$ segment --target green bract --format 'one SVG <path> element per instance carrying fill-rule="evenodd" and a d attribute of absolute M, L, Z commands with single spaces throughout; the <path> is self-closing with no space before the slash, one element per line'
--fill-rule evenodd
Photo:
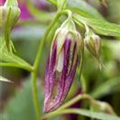
<path fill-rule="evenodd" d="M 1 17 L 0 22 L 0 27 L 2 34 L 3 38 L 6 42 L 7 47 L 9 50 L 11 46 L 10 41 L 10 33 L 12 29 L 15 25 L 18 20 L 18 19 L 20 15 L 20 10 L 17 6 L 17 4 L 15 5 L 16 4 L 10 5 L 12 4 L 9 5 L 8 3 L 10 2 L 6 1 L 6 2 L 3 7 L 2 5 L 0 8 L 0 19 Z"/>

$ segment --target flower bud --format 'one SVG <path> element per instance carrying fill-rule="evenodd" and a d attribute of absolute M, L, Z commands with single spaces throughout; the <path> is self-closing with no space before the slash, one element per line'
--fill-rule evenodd
<path fill-rule="evenodd" d="M 77 32 L 74 24 L 73 21 L 70 21 L 66 20 L 56 32 L 55 34 L 51 48 L 51 49 L 47 62 L 46 66 L 44 82 L 45 90 L 45 96 L 44 107 L 44 111 L 47 112 L 52 111 L 58 108 L 62 103 L 66 97 L 69 91 L 73 81 L 75 74 L 78 62 L 78 53 L 80 49 L 81 51 L 82 44 L 83 42 L 81 38 L 81 35 Z"/>
<path fill-rule="evenodd" d="M 0 28 L 4 36 L 4 38 L 6 42 L 7 46 L 9 46 L 10 42 L 10 34 L 11 30 L 15 25 L 18 19 L 20 14 L 20 10 L 17 6 L 17 2 L 10 1 L 10 2 L 7 0 L 6 1 L 4 5 L 5 6 L 0 6 Z M 11 4 L 12 3 L 14 4 Z"/>
<path fill-rule="evenodd" d="M 100 70 L 102 66 L 103 66 L 100 59 L 101 51 L 101 38 L 97 35 L 93 33 L 89 34 L 85 37 L 85 45 L 89 52 L 98 60 L 100 66 Z"/>

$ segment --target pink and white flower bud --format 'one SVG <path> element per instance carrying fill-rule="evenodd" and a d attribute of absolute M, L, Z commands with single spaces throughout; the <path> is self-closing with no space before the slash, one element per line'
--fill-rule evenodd
<path fill-rule="evenodd" d="M 80 49 L 82 41 L 81 36 L 76 30 L 75 26 L 73 22 L 74 21 L 65 21 L 57 31 L 56 31 L 51 48 L 51 49 L 47 62 L 45 72 L 44 82 L 45 90 L 45 95 L 44 108 L 44 112 L 49 112 L 54 110 L 58 108 L 62 103 L 65 99 L 69 91 L 73 81 L 78 63 L 78 53 Z"/>

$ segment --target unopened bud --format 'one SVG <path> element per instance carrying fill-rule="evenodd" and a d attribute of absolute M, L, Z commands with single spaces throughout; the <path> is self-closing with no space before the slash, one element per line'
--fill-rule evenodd
<path fill-rule="evenodd" d="M 17 2 L 10 1 L 10 2 L 7 0 L 4 5 L 5 6 L 0 6 L 0 28 L 3 34 L 4 38 L 6 42 L 7 48 L 10 44 L 10 33 L 12 29 L 15 25 L 18 20 L 18 19 L 20 15 L 20 9 L 18 7 Z M 9 3 L 15 3 L 13 5 Z"/>
<path fill-rule="evenodd" d="M 100 59 L 101 51 L 101 38 L 97 35 L 93 33 L 90 34 L 85 37 L 85 45 L 89 52 L 98 60 L 100 66 L 100 70 L 102 66 L 103 66 Z"/>
<path fill-rule="evenodd" d="M 52 111 L 58 108 L 62 103 L 65 99 L 69 91 L 73 81 L 78 63 L 78 55 L 80 50 L 82 50 L 81 47 L 83 47 L 83 41 L 81 38 L 81 36 L 77 31 L 75 27 L 75 25 L 73 21 L 66 20 L 56 32 L 55 34 L 51 48 L 50 54 L 48 58 L 47 64 L 46 66 L 44 83 L 45 87 L 45 96 L 44 107 L 44 111 L 47 112 Z M 55 90 L 57 92 L 54 94 Z"/>

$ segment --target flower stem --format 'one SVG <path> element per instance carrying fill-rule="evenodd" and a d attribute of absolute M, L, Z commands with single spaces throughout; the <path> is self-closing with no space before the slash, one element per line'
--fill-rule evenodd
<path fill-rule="evenodd" d="M 85 78 L 82 72 L 81 76 L 81 80 L 83 91 L 85 94 L 87 91 L 87 83 Z"/>
<path fill-rule="evenodd" d="M 56 116 L 57 115 L 63 111 L 68 110 L 65 108 L 67 108 L 80 100 L 85 99 L 89 101 L 92 101 L 93 100 L 92 97 L 87 94 L 80 94 L 74 98 L 61 106 L 59 109 L 53 112 L 46 114 L 41 118 L 44 119 Z M 72 110 L 72 109 L 71 108 L 71 110 Z M 68 113 L 69 113 L 69 112 L 68 111 Z"/>
<path fill-rule="evenodd" d="M 47 114 L 42 117 L 42 120 L 46 120 L 48 118 L 52 118 L 59 115 L 68 114 L 80 114 L 81 112 L 81 110 L 83 111 L 85 109 L 75 109 L 76 108 L 72 109 L 65 109 L 61 111 L 57 111 L 53 112 Z M 81 115 L 83 115 L 82 113 Z"/>
<path fill-rule="evenodd" d="M 91 97 L 89 95 L 85 94 L 80 94 L 74 98 L 61 106 L 58 110 L 61 110 L 66 108 L 72 105 L 82 99 L 86 99 L 91 100 Z"/>
<path fill-rule="evenodd" d="M 34 66 L 33 64 L 34 71 L 32 73 L 32 84 L 33 98 L 34 105 L 35 111 L 37 118 L 37 120 L 41 120 L 42 119 L 40 114 L 41 112 L 40 111 L 40 107 L 37 94 L 38 94 L 37 89 L 37 82 L 36 84 L 37 80 L 37 73 L 41 57 L 44 44 L 50 31 L 56 22 L 59 18 L 60 14 L 58 12 L 54 19 L 50 25 L 47 29 L 43 37 L 43 38 L 40 43 L 37 54 L 35 59 Z"/>
<path fill-rule="evenodd" d="M 33 99 L 34 107 L 36 115 L 36 119 L 38 120 L 42 120 L 41 119 L 40 111 L 39 104 L 37 93 L 38 93 L 37 90 L 37 82 L 36 84 L 37 80 L 36 78 L 37 76 L 36 72 L 33 72 L 32 75 L 32 87 Z"/>
<path fill-rule="evenodd" d="M 46 40 L 49 33 L 51 29 L 58 19 L 60 15 L 60 13 L 57 13 L 57 14 L 54 19 L 50 25 L 47 29 L 43 37 L 43 38 L 40 43 L 37 55 L 35 60 L 34 65 L 35 71 L 37 69 L 41 58 L 43 46 L 44 46 L 45 40 Z"/>

